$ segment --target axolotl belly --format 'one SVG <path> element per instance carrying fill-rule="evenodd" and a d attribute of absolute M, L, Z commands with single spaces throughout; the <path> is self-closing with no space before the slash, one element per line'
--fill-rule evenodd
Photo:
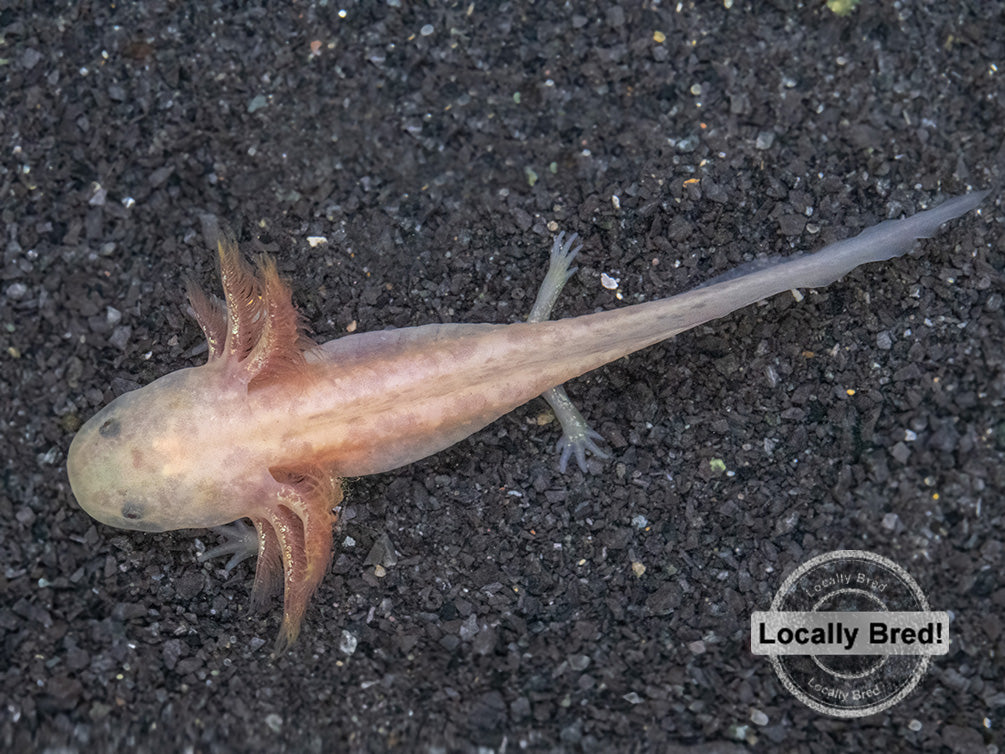
<path fill-rule="evenodd" d="M 892 258 L 911 249 L 915 239 L 931 236 L 941 224 L 977 207 L 987 192 L 974 192 L 902 220 L 887 221 L 812 254 L 798 255 L 735 271 L 697 289 L 666 299 L 558 321 L 547 320 L 576 252 L 571 241 L 556 240 L 547 276 L 528 322 L 513 324 L 443 324 L 351 335 L 319 346 L 302 335 L 288 289 L 268 257 L 249 267 L 230 238 L 219 241 L 219 254 L 224 300 L 211 299 L 190 285 L 189 301 L 208 342 L 209 358 L 204 366 L 181 369 L 114 400 L 84 425 L 70 445 L 67 467 L 72 490 L 82 508 L 99 521 L 120 528 L 154 531 L 217 526 L 248 517 L 256 526 L 258 557 L 253 596 L 258 605 L 283 583 L 284 613 L 277 651 L 296 639 L 306 606 L 331 561 L 336 507 L 341 499 L 341 478 L 392 470 L 445 449 L 538 395 L 548 398 L 563 426 L 562 467 L 573 453 L 582 466 L 588 451 L 603 456 L 594 434 L 565 396 L 560 384 L 604 364 L 782 291 L 826 286 L 862 263 Z"/>

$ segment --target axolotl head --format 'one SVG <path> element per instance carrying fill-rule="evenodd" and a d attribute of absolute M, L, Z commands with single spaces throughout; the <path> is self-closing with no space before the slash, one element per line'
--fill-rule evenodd
<path fill-rule="evenodd" d="M 221 489 L 221 480 L 211 473 L 221 467 L 215 455 L 222 449 L 204 447 L 205 428 L 216 423 L 204 393 L 196 388 L 195 369 L 183 369 L 165 376 L 144 387 L 118 397 L 85 423 L 71 442 L 66 462 L 71 489 L 81 507 L 95 519 L 113 527 L 154 532 L 177 529 L 213 526 L 233 521 L 243 514 L 228 510 L 227 490 Z"/>

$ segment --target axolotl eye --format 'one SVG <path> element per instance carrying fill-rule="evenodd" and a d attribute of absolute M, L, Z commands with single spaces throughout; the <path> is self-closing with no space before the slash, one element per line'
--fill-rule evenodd
<path fill-rule="evenodd" d="M 132 501 L 128 501 L 123 504 L 121 511 L 123 518 L 132 521 L 137 521 L 142 519 L 145 514 L 144 506 L 142 504 Z"/>
<path fill-rule="evenodd" d="M 111 438 L 116 437 L 120 434 L 121 428 L 120 422 L 114 418 L 109 418 L 102 423 L 98 428 L 98 432 L 102 437 Z"/>

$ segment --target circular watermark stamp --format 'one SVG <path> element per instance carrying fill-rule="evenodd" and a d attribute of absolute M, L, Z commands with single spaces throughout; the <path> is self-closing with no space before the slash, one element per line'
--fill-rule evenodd
<path fill-rule="evenodd" d="M 949 618 L 946 612 L 930 611 L 927 599 L 913 578 L 894 561 L 864 550 L 841 550 L 820 555 L 806 562 L 788 577 L 774 597 L 770 610 L 754 612 L 751 621 L 751 646 L 753 653 L 768 655 L 782 684 L 803 703 L 822 714 L 846 718 L 870 715 L 893 706 L 909 694 L 925 674 L 931 657 L 949 652 Z"/>

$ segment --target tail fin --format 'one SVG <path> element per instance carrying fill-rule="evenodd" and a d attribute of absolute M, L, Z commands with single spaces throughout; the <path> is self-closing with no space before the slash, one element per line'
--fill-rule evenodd
<path fill-rule="evenodd" d="M 977 207 L 988 193 L 982 190 L 951 199 L 936 207 L 904 219 L 882 222 L 849 239 L 832 244 L 816 252 L 772 260 L 754 270 L 735 275 L 735 271 L 704 286 L 669 298 L 555 323 L 569 343 L 576 341 L 576 348 L 583 348 L 578 361 L 582 363 L 581 373 L 786 290 L 824 287 L 862 264 L 889 259 L 907 252 L 912 248 L 916 239 L 930 237 L 944 223 Z M 581 328 L 584 336 L 575 339 L 574 332 Z"/>

